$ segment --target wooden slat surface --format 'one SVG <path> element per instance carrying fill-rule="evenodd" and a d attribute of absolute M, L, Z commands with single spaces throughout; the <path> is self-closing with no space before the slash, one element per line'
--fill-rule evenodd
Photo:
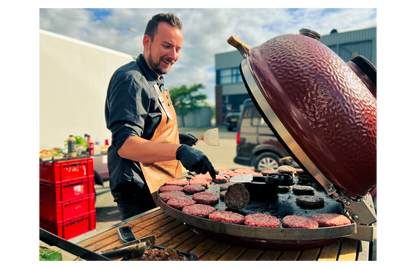
<path fill-rule="evenodd" d="M 265 250 L 234 245 L 212 239 L 196 233 L 181 222 L 171 217 L 160 209 L 141 216 L 121 226 L 130 226 L 138 239 L 150 235 L 156 235 L 156 245 L 172 248 L 195 254 L 200 261 L 338 261 L 345 261 L 368 260 L 368 242 L 363 242 L 347 238 L 340 239 L 329 245 L 323 247 L 303 250 Z M 96 252 L 116 247 L 121 245 L 117 233 L 117 228 L 113 228 L 77 244 L 80 246 Z"/>

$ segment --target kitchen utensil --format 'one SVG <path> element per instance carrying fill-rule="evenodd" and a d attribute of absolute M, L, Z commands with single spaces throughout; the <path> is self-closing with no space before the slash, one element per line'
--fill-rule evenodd
<path fill-rule="evenodd" d="M 207 145 L 214 146 L 218 146 L 220 145 L 219 138 L 219 133 L 218 128 L 214 128 L 206 131 L 203 136 L 198 138 L 192 141 L 199 141 L 203 140 Z"/>
<path fill-rule="evenodd" d="M 215 173 L 226 178 L 228 180 L 230 180 L 230 177 L 219 172 L 219 170 L 215 170 Z"/>
<path fill-rule="evenodd" d="M 97 253 L 111 259 L 123 258 L 127 259 L 140 258 L 146 250 L 150 250 L 154 247 L 156 238 L 155 235 L 151 235 L 122 245 L 121 247 L 117 247 L 99 252 Z"/>

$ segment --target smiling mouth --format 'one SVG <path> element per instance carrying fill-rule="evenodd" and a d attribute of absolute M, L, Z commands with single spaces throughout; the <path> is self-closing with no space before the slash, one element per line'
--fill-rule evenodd
<path fill-rule="evenodd" d="M 167 64 L 173 65 L 176 61 L 175 60 L 171 60 L 164 58 L 162 58 L 162 61 Z"/>

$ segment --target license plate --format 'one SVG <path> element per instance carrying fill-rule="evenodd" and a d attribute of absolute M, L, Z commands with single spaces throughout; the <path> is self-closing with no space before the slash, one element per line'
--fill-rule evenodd
<path fill-rule="evenodd" d="M 232 118 L 231 121 L 233 122 L 237 122 L 239 120 L 236 118 Z"/>

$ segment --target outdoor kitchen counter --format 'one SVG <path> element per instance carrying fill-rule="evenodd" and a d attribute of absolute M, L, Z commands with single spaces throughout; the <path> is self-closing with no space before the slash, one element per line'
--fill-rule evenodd
<path fill-rule="evenodd" d="M 369 260 L 369 243 L 347 238 L 342 238 L 331 244 L 323 247 L 304 250 L 281 250 L 266 250 L 244 247 L 221 242 L 214 239 L 197 234 L 182 222 L 171 217 L 165 213 L 158 207 L 119 223 L 108 230 L 78 243 L 77 245 L 92 251 L 97 252 L 116 247 L 121 245 L 120 241 L 117 234 L 117 228 L 123 226 L 131 226 L 135 234 L 138 239 L 151 235 L 156 235 L 156 245 L 172 248 L 182 251 L 192 253 L 196 255 L 198 261 L 270 261 L 281 260 L 286 261 L 290 260 L 311 261 L 365 261 Z"/>

